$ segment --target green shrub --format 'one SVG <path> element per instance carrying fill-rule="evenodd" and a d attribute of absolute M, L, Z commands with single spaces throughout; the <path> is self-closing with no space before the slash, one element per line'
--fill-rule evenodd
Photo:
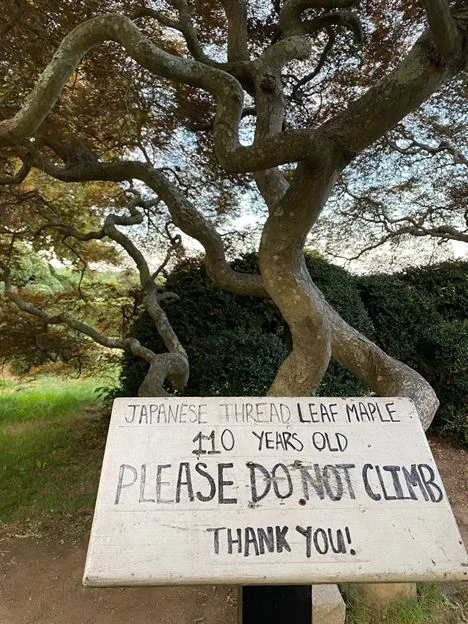
<path fill-rule="evenodd" d="M 386 352 L 414 368 L 427 379 L 436 392 L 441 404 L 433 424 L 465 445 L 468 440 L 467 410 L 468 398 L 468 323 L 467 319 L 468 263 L 457 262 L 410 269 L 396 275 L 377 275 L 360 278 L 358 282 L 362 300 L 374 324 L 376 341 Z"/>
<path fill-rule="evenodd" d="M 261 396 L 266 393 L 278 369 L 290 350 L 290 331 L 271 300 L 237 295 L 213 287 L 200 260 L 189 260 L 177 267 L 167 280 L 166 287 L 180 296 L 180 300 L 165 305 L 173 327 L 187 351 L 191 369 L 189 381 L 183 394 L 194 396 L 224 395 L 231 396 L 253 395 Z M 359 293 L 350 275 L 343 269 L 330 265 L 321 259 L 307 256 L 307 265 L 330 302 L 357 328 L 368 333 L 372 333 L 372 325 L 359 297 Z M 336 363 L 332 361 L 319 389 L 321 396 L 346 396 L 362 393 L 363 388 L 348 372 Z M 126 354 L 121 377 L 121 394 L 135 396 L 148 366 L 143 362 Z M 144 313 L 135 322 L 132 332 L 142 343 L 157 352 L 165 350 L 155 331 L 151 319 Z M 248 254 L 234 261 L 233 266 L 236 270 L 249 272 L 258 270 L 256 254 Z"/>
<path fill-rule="evenodd" d="M 432 301 L 437 311 L 443 316 L 446 321 L 453 320 L 463 320 L 468 318 L 468 261 L 454 261 L 452 262 L 444 262 L 434 265 L 408 268 L 400 274 L 400 278 L 406 283 L 412 285 L 415 289 L 429 297 Z"/>
<path fill-rule="evenodd" d="M 434 424 L 464 443 L 468 437 L 466 411 L 468 399 L 468 368 L 467 273 L 468 263 L 449 263 L 409 270 L 396 275 L 380 275 L 357 277 L 309 252 L 305 257 L 309 272 L 331 305 L 354 327 L 373 340 L 387 352 L 420 372 L 434 388 L 442 404 Z M 189 381 L 183 393 L 194 396 L 223 395 L 264 395 L 291 346 L 289 329 L 270 300 L 236 295 L 213 287 L 200 260 L 191 259 L 178 266 L 168 278 L 166 286 L 180 297 L 179 301 L 165 304 L 170 321 L 188 353 L 191 369 Z M 318 389 L 320 396 L 354 396 L 366 393 L 366 389 L 346 370 L 332 361 Z M 145 362 L 126 355 L 121 377 L 121 394 L 135 396 L 147 369 Z M 148 316 L 143 313 L 135 322 L 131 333 L 145 345 L 157 352 L 165 351 L 164 346 Z M 249 272 L 258 270 L 256 254 L 250 254 L 233 261 L 235 270 Z"/>
<path fill-rule="evenodd" d="M 231 396 L 264 394 L 273 380 L 277 370 L 289 351 L 288 340 L 283 322 L 276 308 L 270 300 L 236 295 L 213 287 L 202 264 L 197 260 L 189 260 L 180 265 L 169 277 L 166 284 L 167 289 L 179 296 L 180 300 L 164 304 L 172 325 L 188 354 L 191 369 L 189 381 L 183 393 L 189 396 L 224 395 Z M 135 396 L 148 367 L 146 363 L 129 355 L 125 355 L 121 378 L 121 394 Z M 147 346 L 156 352 L 165 351 L 164 346 L 149 316 L 144 312 L 135 322 L 131 333 Z"/>

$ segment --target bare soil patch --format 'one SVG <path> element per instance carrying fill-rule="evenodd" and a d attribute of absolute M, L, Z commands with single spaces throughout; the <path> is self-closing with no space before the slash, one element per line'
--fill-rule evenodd
<path fill-rule="evenodd" d="M 468 451 L 454 446 L 448 442 L 439 438 L 431 437 L 429 439 L 430 446 L 444 483 L 446 491 L 459 527 L 465 546 L 468 546 Z"/>
<path fill-rule="evenodd" d="M 142 588 L 84 588 L 81 584 L 86 548 L 85 539 L 75 544 L 56 543 L 51 539 L 10 539 L 3 540 L 0 546 L 0 624 L 209 624 L 222 622 L 227 624 L 236 623 L 236 591 L 229 587 L 202 586 L 198 587 Z"/>

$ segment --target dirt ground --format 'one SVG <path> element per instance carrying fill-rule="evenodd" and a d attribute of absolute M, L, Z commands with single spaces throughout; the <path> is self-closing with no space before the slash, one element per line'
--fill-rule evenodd
<path fill-rule="evenodd" d="M 0 541 L 0 624 L 216 624 L 234 624 L 237 620 L 237 588 L 223 587 L 129 588 L 95 589 L 82 587 L 81 581 L 87 544 L 86 540 L 70 543 L 61 539 L 5 536 Z M 468 545 L 468 506 L 467 502 L 468 472 L 467 453 L 439 440 L 431 440 L 432 449 L 440 470 L 464 540 Z"/>

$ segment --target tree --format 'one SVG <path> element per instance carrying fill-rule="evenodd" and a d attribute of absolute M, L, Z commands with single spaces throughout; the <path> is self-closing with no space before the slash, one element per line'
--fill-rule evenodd
<path fill-rule="evenodd" d="M 329 306 L 307 272 L 302 250 L 338 179 L 367 149 L 384 139 L 401 152 L 408 148 L 395 136 L 403 119 L 417 111 L 426 100 L 455 80 L 466 64 L 467 11 L 463 3 L 440 0 L 376 2 L 359 10 L 356 0 L 290 0 L 248 4 L 243 0 L 154 2 L 146 7 L 132 1 L 78 4 L 63 0 L 59 12 L 65 19 L 47 21 L 48 0 L 7 4 L 10 18 L 3 30 L 5 79 L 0 88 L 3 98 L 0 138 L 7 198 L 35 171 L 65 183 L 110 182 L 123 190 L 113 212 L 88 206 L 85 219 L 78 206 L 72 215 L 43 197 L 34 206 L 35 224 L 26 223 L 18 201 L 11 202 L 13 228 L 4 228 L 4 258 L 1 263 L 7 299 L 47 324 L 64 324 L 107 346 L 131 351 L 151 363 L 140 394 L 161 395 L 167 382 L 182 391 L 189 374 L 188 357 L 159 302 L 166 295 L 156 286 L 154 274 L 135 240 L 121 229 L 149 221 L 174 250 L 181 244 L 171 226 L 200 242 L 204 249 L 207 272 L 215 285 L 235 293 L 271 297 L 290 327 L 293 348 L 279 369 L 269 392 L 273 395 L 305 395 L 317 388 L 332 356 L 378 394 L 412 396 L 424 425 L 428 427 L 438 403 L 428 383 L 410 368 L 393 359 L 348 324 Z M 34 237 L 46 230 L 48 246 L 74 239 L 79 250 L 88 242 L 110 239 L 122 247 L 137 265 L 144 303 L 167 349 L 166 353 L 154 353 L 130 337 L 111 338 L 65 312 L 50 311 L 30 305 L 13 286 L 8 260 L 12 239 Z M 232 213 L 239 196 L 236 186 L 249 194 L 253 181 L 268 211 L 259 248 L 260 274 L 235 271 L 227 260 L 223 237 L 216 227 L 226 212 Z M 37 80 L 34 73 L 52 47 L 57 50 Z M 364 30 L 369 33 L 360 63 L 356 55 Z M 18 53 L 18 45 L 28 48 L 32 37 L 35 44 L 25 57 Z M 182 164 L 168 169 L 171 152 Z M 90 215 L 101 222 L 98 227 L 88 228 Z M 408 38 L 407 27 L 411 26 L 416 36 Z M 67 35 L 62 30 L 75 26 Z"/>

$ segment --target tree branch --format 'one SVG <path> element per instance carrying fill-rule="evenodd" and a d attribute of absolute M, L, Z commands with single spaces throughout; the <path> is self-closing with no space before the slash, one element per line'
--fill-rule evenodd
<path fill-rule="evenodd" d="M 456 74 L 467 62 L 468 54 L 467 45 L 458 56 L 454 54 L 451 62 L 442 66 L 434 60 L 433 49 L 433 40 L 430 31 L 426 31 L 419 38 L 406 56 L 395 69 L 385 76 L 357 100 L 349 104 L 346 110 L 321 126 L 318 131 L 325 134 L 336 142 L 352 158 L 385 134 L 440 87 L 444 81 Z"/>
<path fill-rule="evenodd" d="M 31 158 L 27 154 L 23 160 L 22 165 L 16 173 L 11 175 L 6 175 L 0 176 L 0 185 L 13 185 L 20 184 L 26 179 L 29 174 L 31 170 L 32 166 Z"/>
<path fill-rule="evenodd" d="M 322 8 L 328 10 L 338 8 L 344 8 L 354 6 L 358 4 L 359 0 L 287 0 L 280 12 L 279 20 L 280 26 L 283 36 L 300 35 L 306 32 L 305 27 L 301 19 L 302 13 L 307 9 L 318 9 Z"/>
<path fill-rule="evenodd" d="M 88 163 L 70 168 L 62 168 L 48 163 L 40 157 L 34 165 L 54 178 L 67 182 L 79 182 L 99 180 L 119 182 L 137 179 L 146 184 L 167 206 L 174 224 L 189 236 L 199 241 L 205 249 L 207 271 L 214 283 L 223 289 L 228 282 L 231 290 L 240 294 L 264 296 L 264 290 L 258 275 L 250 275 L 233 271 L 226 259 L 222 238 L 210 222 L 201 215 L 187 198 L 162 172 L 141 161 L 125 161 L 105 163 Z"/>
<path fill-rule="evenodd" d="M 115 226 L 129 226 L 141 223 L 143 218 L 136 206 L 154 204 L 152 200 L 148 202 L 137 196 L 128 205 L 130 215 L 117 215 L 111 214 L 107 216 L 101 229 L 93 232 L 82 232 L 63 223 L 49 223 L 44 227 L 53 227 L 80 240 L 84 241 L 109 237 L 125 249 L 137 266 L 144 295 L 144 305 L 165 345 L 170 353 L 156 354 L 144 347 L 136 339 L 110 339 L 89 325 L 77 320 L 65 312 L 54 315 L 50 315 L 26 302 L 12 288 L 9 268 L 0 260 L 0 267 L 4 273 L 5 295 L 23 311 L 42 319 L 46 324 L 63 324 L 86 335 L 99 344 L 106 347 L 127 350 L 149 362 L 150 368 L 142 386 L 142 392 L 150 393 L 167 394 L 163 387 L 166 376 L 176 389 L 181 390 L 187 383 L 189 372 L 188 360 L 186 352 L 169 322 L 167 316 L 159 303 L 159 294 L 145 258 L 132 241 Z"/>
<path fill-rule="evenodd" d="M 455 164 L 462 164 L 468 167 L 468 160 L 461 151 L 452 145 L 445 141 L 442 141 L 438 146 L 434 147 L 419 141 L 412 137 L 408 146 L 404 147 L 399 146 L 396 142 L 389 139 L 386 139 L 387 144 L 395 150 L 404 155 L 414 155 L 423 151 L 424 151 L 430 154 L 436 154 L 444 152 L 451 154 L 454 160 Z"/>
<path fill-rule="evenodd" d="M 246 172 L 269 168 L 285 163 L 314 158 L 320 161 L 322 145 L 317 146 L 317 137 L 310 131 L 293 131 L 283 132 L 271 137 L 261 145 L 243 146 L 239 138 L 239 125 L 243 108 L 243 91 L 237 80 L 225 71 L 188 59 L 184 59 L 164 52 L 142 34 L 130 19 L 116 14 L 104 14 L 79 25 L 64 38 L 53 58 L 38 80 L 35 87 L 20 111 L 11 119 L 0 122 L 0 145 L 18 145 L 35 133 L 57 100 L 68 78 L 75 70 L 82 57 L 92 48 L 105 41 L 112 40 L 122 44 L 129 55 L 143 67 L 157 75 L 182 83 L 202 88 L 215 96 L 217 105 L 214 132 L 215 151 L 220 162 L 229 172 Z M 306 40 L 300 37 L 291 37 L 272 53 L 271 59 L 280 64 L 284 59 L 307 58 L 310 53 L 310 46 Z"/>
<path fill-rule="evenodd" d="M 297 95 L 298 90 L 312 80 L 319 74 L 326 62 L 335 42 L 336 38 L 334 33 L 332 29 L 328 27 L 327 31 L 328 39 L 326 44 L 321 54 L 316 66 L 312 72 L 310 72 L 305 76 L 297 81 L 293 87 L 291 94 L 291 97 L 297 101 L 299 99 Z"/>
<path fill-rule="evenodd" d="M 459 59 L 461 52 L 461 39 L 457 27 L 450 10 L 447 0 L 423 0 L 430 29 L 437 49 L 444 63 L 450 63 L 455 59 Z"/>
<path fill-rule="evenodd" d="M 439 405 L 436 394 L 428 382 L 418 373 L 403 363 L 389 356 L 367 338 L 344 321 L 332 307 L 326 304 L 327 313 L 331 324 L 332 350 L 333 357 L 348 370 L 365 384 L 373 389 L 380 396 L 402 396 L 410 398 L 415 402 L 418 415 L 426 431 L 430 425 Z"/>
<path fill-rule="evenodd" d="M 245 0 L 220 0 L 226 15 L 228 27 L 228 62 L 249 61 L 247 42 L 247 4 Z"/>

